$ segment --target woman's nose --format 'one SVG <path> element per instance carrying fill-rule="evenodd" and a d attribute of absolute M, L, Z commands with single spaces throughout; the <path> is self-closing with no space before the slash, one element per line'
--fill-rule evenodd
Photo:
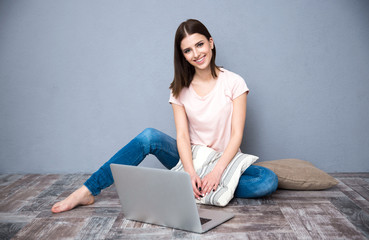
<path fill-rule="evenodd" d="M 198 49 L 194 49 L 193 51 L 195 59 L 196 58 L 200 55 L 199 54 L 198 51 L 196 50 Z"/>

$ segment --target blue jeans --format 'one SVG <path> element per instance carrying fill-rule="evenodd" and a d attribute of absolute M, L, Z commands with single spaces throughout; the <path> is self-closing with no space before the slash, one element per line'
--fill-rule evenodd
<path fill-rule="evenodd" d="M 98 195 L 102 189 L 109 187 L 114 182 L 111 171 L 110 166 L 111 163 L 137 166 L 149 154 L 154 154 L 164 166 L 169 169 L 173 168 L 178 162 L 180 158 L 178 153 L 176 140 L 165 134 L 153 128 L 147 128 L 119 151 L 97 171 L 91 175 L 91 176 L 84 184 L 94 196 Z M 248 198 L 253 198 L 265 196 L 271 194 L 277 189 L 278 179 L 276 175 L 270 170 L 264 167 L 251 165 L 243 174 L 240 178 L 238 186 L 235 192 L 235 197 Z"/>

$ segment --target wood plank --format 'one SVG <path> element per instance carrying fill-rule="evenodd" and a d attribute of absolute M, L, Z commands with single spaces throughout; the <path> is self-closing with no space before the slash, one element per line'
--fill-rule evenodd
<path fill-rule="evenodd" d="M 296 204 L 301 203 L 318 203 L 316 204 L 323 203 L 328 203 L 330 202 L 330 198 L 324 197 L 318 198 L 320 197 L 292 197 L 288 198 L 282 197 L 277 197 L 273 200 L 277 203 L 275 204 L 286 203 Z"/>
<path fill-rule="evenodd" d="M 55 214 L 51 212 L 49 208 L 42 211 L 35 217 L 38 218 L 54 218 L 58 219 L 71 218 L 77 218 L 82 216 L 87 218 L 90 217 L 94 216 L 109 217 L 115 217 L 121 212 L 121 208 L 107 208 L 109 207 L 98 208 L 90 207 L 91 205 L 87 206 L 80 206 L 74 209 L 73 210 Z"/>
<path fill-rule="evenodd" d="M 18 180 L 24 176 L 25 175 L 19 174 L 0 174 L 0 190 L 1 192 L 2 188 L 7 186 Z"/>
<path fill-rule="evenodd" d="M 58 178 L 60 179 L 53 184 L 57 185 L 61 185 L 70 190 L 70 189 L 74 189 L 78 188 L 83 185 L 90 175 L 88 174 L 64 174 L 66 175 L 62 175 Z"/>
<path fill-rule="evenodd" d="M 297 214 L 296 213 L 294 208 L 287 204 L 284 204 L 286 205 L 280 207 L 280 209 L 283 214 L 296 235 L 298 239 L 312 239 L 308 230 L 304 224 L 303 225 L 303 221 L 299 215 Z"/>
<path fill-rule="evenodd" d="M 115 188 L 113 184 L 112 186 L 108 188 L 103 190 L 99 195 L 95 197 L 95 203 L 90 207 L 112 207 L 121 208 L 121 203 L 120 205 L 119 197 Z"/>
<path fill-rule="evenodd" d="M 229 232 L 223 233 L 215 232 L 211 230 L 203 234 L 199 234 L 180 230 L 167 228 L 163 229 L 144 229 L 117 229 L 112 231 L 104 238 L 108 240 L 119 239 L 159 239 L 206 239 L 213 240 L 236 239 L 243 240 L 248 239 L 263 240 L 267 239 L 271 239 L 292 240 L 297 239 L 293 232 L 285 233 L 273 232 L 269 231 L 251 232 Z"/>
<path fill-rule="evenodd" d="M 10 239 L 20 231 L 27 223 L 28 222 L 18 222 L 16 223 L 0 223 L 0 239 Z"/>
<path fill-rule="evenodd" d="M 11 213 L 0 213 L 0 239 L 10 239 L 21 229 L 35 218 L 35 215 L 26 214 L 26 215 Z"/>
<path fill-rule="evenodd" d="M 48 240 L 53 239 L 74 239 L 78 234 L 84 225 L 87 218 L 82 217 L 80 218 L 70 218 L 66 219 L 50 218 L 35 219 L 24 227 L 14 236 L 13 240 L 22 239 Z"/>
<path fill-rule="evenodd" d="M 283 233 L 265 232 L 253 232 L 249 233 L 245 233 L 245 236 L 242 235 L 244 234 L 238 234 L 233 237 L 233 235 L 231 232 L 231 237 L 230 237 L 226 235 L 220 236 L 214 235 L 215 239 L 233 239 L 235 236 L 235 239 L 239 239 L 260 240 L 271 239 L 288 240 L 292 240 L 297 239 L 297 238 L 294 233 Z M 210 237 L 206 239 L 211 239 Z"/>
<path fill-rule="evenodd" d="M 28 178 L 22 178 L 21 182 L 22 186 L 13 186 L 14 191 L 6 196 L 0 203 L 0 211 L 3 212 L 16 211 L 24 205 L 27 204 L 28 200 L 36 197 L 45 189 L 49 187 L 57 177 L 56 175 L 30 175 L 33 177 L 30 182 L 23 182 L 26 180 L 31 180 Z M 11 190 L 13 189 L 8 189 Z"/>
<path fill-rule="evenodd" d="M 336 178 L 350 178 L 354 177 L 365 178 L 369 178 L 369 172 L 355 172 L 353 173 L 347 172 L 345 173 L 330 173 L 330 175 Z"/>
<path fill-rule="evenodd" d="M 288 220 L 291 226 L 295 231 L 297 238 L 307 239 L 309 235 L 311 239 L 364 239 L 364 235 L 356 229 L 354 225 L 347 220 L 332 204 L 313 204 L 307 203 L 305 204 L 281 204 L 281 210 Z"/>
<path fill-rule="evenodd" d="M 271 205 L 275 204 L 274 199 L 274 197 L 270 196 L 265 197 L 252 199 L 238 198 L 233 198 L 229 203 L 227 206 L 248 205 L 254 205 L 252 206 L 259 205 Z"/>
<path fill-rule="evenodd" d="M 234 218 L 211 230 L 212 235 L 226 233 L 231 234 L 249 232 L 254 232 L 267 231 L 271 232 L 275 230 L 279 234 L 284 236 L 287 235 L 293 236 L 293 232 L 277 206 L 265 206 L 241 206 L 227 207 L 227 209 L 222 209 L 228 212 L 232 212 L 235 214 Z M 155 238 L 152 231 L 147 229 L 156 229 L 156 232 L 165 232 L 165 235 L 168 235 L 168 229 L 172 229 L 155 225 L 147 224 L 126 220 L 121 213 L 116 220 L 108 235 L 108 238 L 121 237 L 121 234 L 127 234 L 127 231 L 133 235 L 132 237 L 134 240 L 134 231 L 128 231 L 130 229 L 141 229 L 135 233 L 142 235 Z M 186 231 L 172 230 L 175 231 L 185 232 Z M 187 231 L 185 236 L 189 237 Z M 207 207 L 208 209 L 213 207 Z M 144 228 L 147 230 L 142 230 Z"/>
<path fill-rule="evenodd" d="M 56 197 L 52 196 L 51 197 L 47 197 L 41 198 L 36 197 L 27 201 L 28 202 L 24 203 L 22 207 L 21 207 L 17 210 L 20 214 L 24 214 L 26 212 L 37 212 L 37 214 L 46 209 L 51 209 L 52 205 L 57 201 L 55 201 Z"/>
<path fill-rule="evenodd" d="M 116 218 L 114 223 L 107 234 L 106 233 L 105 239 L 172 239 L 173 229 L 151 224 L 143 224 L 138 222 L 125 219 L 123 213 L 120 212 Z"/>
<path fill-rule="evenodd" d="M 356 228 L 360 230 L 363 235 L 368 239 L 369 239 L 369 214 L 356 205 L 349 197 L 345 196 L 346 197 L 334 198 L 331 199 L 331 203 L 336 207 L 338 211 L 346 217 Z"/>
<path fill-rule="evenodd" d="M 346 178 L 341 180 L 344 183 L 359 194 L 365 199 L 368 201 L 369 201 L 369 183 L 363 179 L 361 178 Z"/>
<path fill-rule="evenodd" d="M 61 196 L 61 198 L 65 198 L 66 197 L 75 190 L 82 186 L 88 176 L 87 175 L 75 174 L 69 174 L 65 175 L 59 175 L 58 179 L 47 189 L 40 194 L 39 196 L 40 198 L 44 197 L 55 196 Z"/>
<path fill-rule="evenodd" d="M 369 185 L 369 178 L 363 178 L 363 180 L 365 180 Z"/>
<path fill-rule="evenodd" d="M 0 223 L 28 223 L 32 221 L 36 216 L 37 215 L 24 214 L 26 215 L 21 214 L 7 213 L 0 213 Z"/>
<path fill-rule="evenodd" d="M 47 209 L 51 209 L 52 205 L 58 201 L 63 199 L 80 186 L 79 183 L 84 182 L 86 177 L 85 175 L 72 174 L 70 175 L 59 175 L 55 182 L 45 189 L 39 194 L 34 198 L 28 201 L 17 211 L 22 212 L 41 211 Z M 95 206 L 98 207 L 99 205 Z"/>
<path fill-rule="evenodd" d="M 105 239 L 105 237 L 111 228 L 113 224 L 115 221 L 116 217 L 99 217 L 93 216 L 95 217 L 90 217 L 85 223 L 85 224 L 79 232 L 77 236 L 76 235 L 76 239 L 86 240 L 91 239 L 91 240 L 96 239 Z"/>
<path fill-rule="evenodd" d="M 57 179 L 57 175 L 29 175 L 31 176 L 26 176 L 11 184 L 2 192 L 0 194 L 2 201 L 6 201 L 10 199 L 18 199 L 27 200 L 24 198 L 29 196 L 27 196 L 30 192 L 32 196 L 37 196 L 41 191 L 47 188 Z"/>
<path fill-rule="evenodd" d="M 33 181 L 34 181 L 39 177 L 42 175 L 32 174 L 28 174 L 30 175 L 25 175 L 12 183 L 1 188 L 0 196 L 0 200 L 3 200 L 15 193 L 17 190 L 27 188 L 27 187 L 32 185 Z"/>
<path fill-rule="evenodd" d="M 162 226 L 145 223 L 142 223 L 130 220 L 125 219 L 123 214 L 121 211 L 116 218 L 116 219 L 112 227 L 112 229 L 129 229 L 134 228 L 132 229 L 141 228 L 149 228 L 162 229 L 167 228 Z"/>
<path fill-rule="evenodd" d="M 339 179 L 339 183 L 337 186 L 345 196 L 349 197 L 356 205 L 364 211 L 369 214 L 369 201 L 368 201 L 359 194 L 359 193 L 352 189 L 340 180 Z M 341 197 L 343 197 L 342 195 Z"/>
<path fill-rule="evenodd" d="M 292 197 L 297 198 L 301 197 L 302 198 L 324 198 L 337 197 L 341 197 L 345 195 L 339 189 L 335 187 L 335 188 L 325 190 L 311 191 L 303 191 L 285 190 L 279 189 L 272 195 L 273 199 L 288 199 Z"/>
<path fill-rule="evenodd" d="M 143 240 L 147 239 L 149 240 L 154 239 L 152 240 L 159 239 L 176 239 L 176 237 L 173 237 L 173 229 L 167 228 L 158 230 L 156 229 L 146 229 L 142 228 L 138 229 L 134 229 L 130 228 L 132 229 L 113 229 L 115 230 L 109 232 L 105 237 L 106 240 L 127 239 L 132 240 L 136 239 L 139 240 Z"/>
<path fill-rule="evenodd" d="M 292 230 L 285 218 L 278 205 L 273 205 L 247 206 L 237 206 L 218 209 L 219 210 L 233 213 L 235 217 L 214 229 L 211 231 L 216 233 L 233 232 L 251 232 L 266 231 L 284 233 L 291 233 Z"/>

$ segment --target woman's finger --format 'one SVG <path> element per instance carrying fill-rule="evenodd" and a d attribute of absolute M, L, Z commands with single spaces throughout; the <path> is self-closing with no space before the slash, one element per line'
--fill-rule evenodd
<path fill-rule="evenodd" d="M 210 193 L 214 188 L 215 184 L 211 184 L 213 185 L 209 186 L 208 193 Z"/>
<path fill-rule="evenodd" d="M 202 197 L 203 197 L 203 195 L 201 191 L 202 189 L 202 183 L 201 179 L 197 176 L 194 176 L 192 179 L 192 184 L 194 193 L 196 198 L 198 199 Z"/>
<path fill-rule="evenodd" d="M 200 193 L 203 187 L 203 184 L 200 178 L 198 176 L 196 179 L 197 186 L 197 190 L 198 189 Z"/>
<path fill-rule="evenodd" d="M 207 184 L 204 188 L 202 192 L 204 195 L 208 194 L 209 193 L 210 185 L 211 184 Z"/>
<path fill-rule="evenodd" d="M 208 182 L 207 178 L 205 178 L 202 180 L 202 184 L 204 188 L 207 186 Z"/>
<path fill-rule="evenodd" d="M 196 198 L 199 198 L 201 194 L 202 193 L 198 190 L 197 186 L 196 181 L 193 181 L 192 185 L 194 193 Z"/>

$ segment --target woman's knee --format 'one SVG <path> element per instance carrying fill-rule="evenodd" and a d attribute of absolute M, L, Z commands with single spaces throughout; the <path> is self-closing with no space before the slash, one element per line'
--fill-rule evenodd
<path fill-rule="evenodd" d="M 264 167 L 252 165 L 245 171 L 245 173 L 241 176 L 239 184 L 236 190 L 236 194 L 240 197 L 249 198 L 253 198 L 266 196 L 271 194 L 277 190 L 278 184 L 278 178 L 274 172 Z"/>
<path fill-rule="evenodd" d="M 160 137 L 161 132 L 160 131 L 153 128 L 145 128 L 141 133 L 136 136 L 134 140 L 138 141 L 144 148 L 145 150 L 145 152 L 149 152 L 152 144 L 154 144 Z"/>

